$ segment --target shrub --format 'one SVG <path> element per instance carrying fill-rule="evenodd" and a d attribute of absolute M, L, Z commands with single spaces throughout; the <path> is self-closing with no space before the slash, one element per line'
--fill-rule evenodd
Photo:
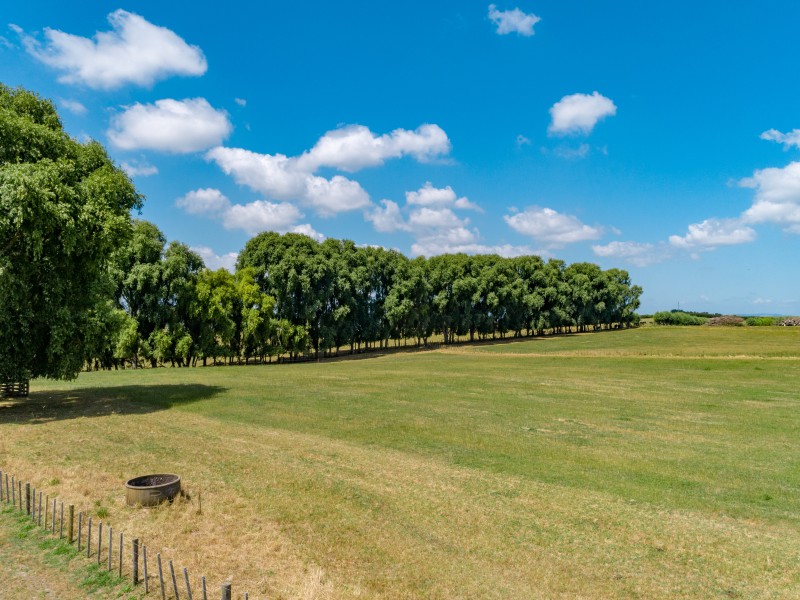
<path fill-rule="evenodd" d="M 780 319 L 775 317 L 759 316 L 751 316 L 753 317 L 748 317 L 745 321 L 748 326 L 772 326 L 777 324 Z"/>
<path fill-rule="evenodd" d="M 678 311 L 662 311 L 654 314 L 653 317 L 655 323 L 661 325 L 702 325 L 706 323 L 707 319 L 703 317 L 694 316 L 684 312 Z"/>

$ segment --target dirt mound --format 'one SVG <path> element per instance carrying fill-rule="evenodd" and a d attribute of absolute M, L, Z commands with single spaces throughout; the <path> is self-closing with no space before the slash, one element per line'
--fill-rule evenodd
<path fill-rule="evenodd" d="M 725 316 L 714 317 L 709 319 L 706 324 L 710 326 L 744 326 L 745 320 L 741 317 L 730 315 L 723 315 Z"/>

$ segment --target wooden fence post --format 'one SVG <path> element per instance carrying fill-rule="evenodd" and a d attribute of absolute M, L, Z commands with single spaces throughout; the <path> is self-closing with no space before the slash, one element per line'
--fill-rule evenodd
<path fill-rule="evenodd" d="M 139 545 L 139 541 L 136 537 L 132 542 L 132 578 L 133 584 L 135 587 L 138 583 L 138 571 Z"/>
<path fill-rule="evenodd" d="M 59 533 L 59 539 L 63 538 L 64 513 L 64 505 L 63 500 L 60 504 L 60 512 Z"/>
<path fill-rule="evenodd" d="M 143 561 L 145 593 L 146 595 L 149 591 L 148 571 L 147 564 L 147 551 L 146 546 L 143 545 L 142 549 L 143 553 Z"/>
<path fill-rule="evenodd" d="M 80 553 L 81 549 L 82 527 L 82 512 L 78 512 L 78 529 L 77 544 L 77 548 Z"/>
<path fill-rule="evenodd" d="M 207 598 L 206 581 L 205 576 L 201 576 L 201 583 L 203 598 L 203 600 L 208 600 Z"/>
<path fill-rule="evenodd" d="M 71 546 L 74 540 L 74 529 L 73 531 L 74 523 L 74 505 L 70 504 L 68 508 L 68 542 Z"/>
<path fill-rule="evenodd" d="M 119 537 L 119 560 L 118 558 L 119 566 L 119 577 L 122 578 L 123 564 L 123 536 L 124 538 L 123 532 L 120 532 Z"/>
<path fill-rule="evenodd" d="M 161 556 L 159 552 L 157 555 L 157 559 L 159 575 L 160 584 L 161 590 L 162 600 L 166 600 L 165 587 L 162 567 Z"/>
<path fill-rule="evenodd" d="M 188 600 L 193 600 L 190 583 L 188 573 L 188 571 L 186 567 L 184 567 L 183 570 L 184 577 L 187 590 Z"/>
<path fill-rule="evenodd" d="M 169 560 L 168 564 L 169 564 L 175 599 L 179 600 L 179 594 L 176 577 L 172 560 Z"/>
<path fill-rule="evenodd" d="M 56 498 L 53 499 L 52 508 L 52 525 L 51 530 L 53 534 L 55 534 L 56 514 L 56 502 L 57 502 Z"/>
<path fill-rule="evenodd" d="M 40 528 L 42 525 L 42 493 L 40 490 L 39 495 L 38 516 L 38 524 Z"/>
<path fill-rule="evenodd" d="M 12 500 L 12 505 L 15 509 L 16 507 L 16 486 L 15 477 L 16 476 L 12 475 L 11 480 L 11 488 L 12 492 L 11 496 Z"/>
<path fill-rule="evenodd" d="M 224 582 L 221 587 L 221 600 L 232 600 L 232 584 L 229 582 Z"/>
<path fill-rule="evenodd" d="M 31 512 L 31 487 L 29 482 L 26 482 L 25 487 L 25 505 L 26 515 L 30 516 Z"/>
<path fill-rule="evenodd" d="M 3 478 L 3 472 L 4 471 L 0 470 L 0 502 L 4 501 L 5 497 L 4 498 Z"/>
<path fill-rule="evenodd" d="M 23 502 L 22 485 L 22 481 L 20 480 L 16 483 L 18 483 L 18 490 L 19 506 L 20 512 L 24 511 Z"/>
<path fill-rule="evenodd" d="M 31 511 L 30 513 L 32 521 L 36 524 L 36 491 L 35 487 L 31 487 Z"/>
<path fill-rule="evenodd" d="M 103 524 L 101 520 L 98 526 L 98 541 L 97 556 L 97 560 L 98 564 L 101 564 L 101 560 L 102 538 L 102 530 Z"/>
<path fill-rule="evenodd" d="M 87 558 L 90 557 L 91 550 L 91 546 L 92 520 L 91 516 L 88 516 L 87 531 Z"/>
<path fill-rule="evenodd" d="M 107 570 L 111 572 L 112 566 L 113 542 L 113 529 L 110 525 L 108 528 L 109 536 L 108 543 Z"/>

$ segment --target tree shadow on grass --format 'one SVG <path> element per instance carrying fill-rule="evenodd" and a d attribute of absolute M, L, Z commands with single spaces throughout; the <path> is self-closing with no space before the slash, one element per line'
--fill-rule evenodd
<path fill-rule="evenodd" d="M 199 384 L 166 384 L 164 385 L 141 385 L 81 388 L 69 390 L 51 390 L 32 392 L 29 397 L 19 398 L 0 398 L 0 423 L 31 424 L 40 424 L 54 421 L 114 415 L 145 414 L 169 409 L 169 408 L 211 398 L 225 391 L 224 387 Z"/>

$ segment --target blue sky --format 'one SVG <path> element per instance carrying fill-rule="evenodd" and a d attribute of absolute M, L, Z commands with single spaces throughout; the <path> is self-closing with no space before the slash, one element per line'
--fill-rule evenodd
<path fill-rule="evenodd" d="M 262 230 L 293 231 L 395 248 L 409 255 L 466 252 L 526 253 L 625 268 L 644 289 L 642 312 L 680 308 L 743 313 L 800 314 L 800 282 L 794 262 L 800 251 L 800 120 L 797 30 L 800 20 L 800 4 L 789 1 L 746 2 L 534 1 L 517 2 L 327 2 L 257 3 L 147 2 L 15 3 L 4 8 L 0 44 L 0 82 L 29 88 L 55 100 L 71 135 L 99 139 L 147 197 L 141 216 L 156 223 L 168 236 L 199 250 L 211 267 L 229 264 L 251 236 Z"/>

